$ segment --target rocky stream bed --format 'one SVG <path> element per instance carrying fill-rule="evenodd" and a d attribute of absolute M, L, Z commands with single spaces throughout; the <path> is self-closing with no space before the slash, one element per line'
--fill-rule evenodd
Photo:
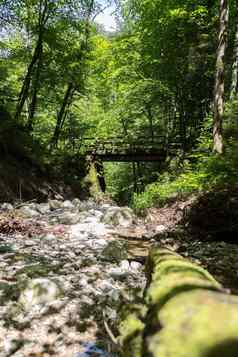
<path fill-rule="evenodd" d="M 218 280 L 222 282 L 226 288 L 231 288 L 233 292 L 237 292 L 238 246 L 225 243 L 192 241 L 177 224 L 184 208 L 176 206 L 172 211 L 153 211 L 144 219 L 137 218 L 129 208 L 118 207 L 112 203 L 74 200 L 70 201 L 51 200 L 46 203 L 26 203 L 14 207 L 9 204 L 1 204 L 0 235 L 0 356 L 30 357 L 52 356 L 59 357 L 118 356 L 117 347 L 113 337 L 117 332 L 118 312 L 122 305 L 132 300 L 135 294 L 142 296 L 146 281 L 143 269 L 144 262 L 151 244 L 158 243 L 189 257 L 210 270 Z"/>

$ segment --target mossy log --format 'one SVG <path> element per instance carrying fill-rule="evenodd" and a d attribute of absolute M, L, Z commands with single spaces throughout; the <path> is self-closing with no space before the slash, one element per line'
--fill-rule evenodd
<path fill-rule="evenodd" d="M 143 302 L 125 308 L 122 314 L 122 321 L 120 327 L 120 340 L 124 357 L 238 357 L 238 297 L 229 295 L 213 277 L 204 269 L 199 266 L 188 261 L 177 254 L 166 249 L 153 248 L 150 253 L 147 264 L 148 284 L 144 296 Z"/>

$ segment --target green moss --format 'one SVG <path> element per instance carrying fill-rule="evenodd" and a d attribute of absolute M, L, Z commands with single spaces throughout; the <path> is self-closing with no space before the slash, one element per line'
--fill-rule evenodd
<path fill-rule="evenodd" d="M 120 327 L 120 337 L 121 335 L 120 342 L 122 346 L 123 344 L 123 357 L 138 357 L 142 356 L 142 344 L 143 340 L 142 333 L 144 329 L 145 325 L 144 324 L 139 318 L 137 313 L 132 313 L 131 315 L 130 313 L 122 323 Z"/>
<path fill-rule="evenodd" d="M 166 301 L 175 295 L 183 291 L 192 290 L 197 288 L 202 289 L 219 289 L 222 287 L 216 281 L 205 269 L 186 260 L 174 252 L 162 249 L 155 248 L 152 249 L 149 259 L 151 270 L 151 284 L 147 292 L 146 298 L 148 303 L 152 305 L 162 306 Z"/>
<path fill-rule="evenodd" d="M 92 196 L 93 197 L 97 197 L 101 192 L 101 191 L 97 175 L 97 172 L 94 164 L 91 164 L 89 170 L 89 172 L 86 178 L 86 180 L 90 185 L 90 193 Z"/>
<path fill-rule="evenodd" d="M 167 276 L 172 273 L 180 273 L 187 274 L 187 273 L 192 276 L 197 276 L 205 279 L 216 284 L 218 284 L 217 283 L 213 277 L 206 270 L 201 267 L 184 260 L 175 260 L 171 259 L 171 260 L 163 262 L 160 263 L 157 268 L 153 275 L 153 280 L 161 279 L 163 276 Z"/>
<path fill-rule="evenodd" d="M 172 356 L 181 357 L 237 357 L 238 338 L 237 334 L 238 328 L 238 298 L 222 294 L 218 294 L 211 291 L 196 290 L 180 294 L 167 302 L 159 313 L 158 318 L 163 328 L 159 331 L 154 333 L 149 340 L 148 349 L 153 357 L 168 357 Z M 219 352 L 215 353 L 219 346 L 223 349 L 223 353 Z"/>
<path fill-rule="evenodd" d="M 204 269 L 186 260 L 177 254 L 164 249 L 153 248 L 147 264 L 148 268 L 150 283 L 145 293 L 144 315 L 140 316 L 143 309 L 133 309 L 126 316 L 121 326 L 121 343 L 123 347 L 123 357 L 142 357 L 146 356 L 159 357 L 237 357 L 238 345 L 238 298 L 222 293 L 220 284 Z"/>
<path fill-rule="evenodd" d="M 197 289 L 204 289 L 219 290 L 220 286 L 218 283 L 211 282 L 195 274 L 191 276 L 190 272 L 180 272 L 178 273 L 172 273 L 165 277 L 158 280 L 153 281 L 150 286 L 147 292 L 146 297 L 147 304 L 160 306 L 161 307 L 170 299 L 181 292 L 186 291 Z"/>
<path fill-rule="evenodd" d="M 158 249 L 158 247 L 153 247 L 150 251 L 150 253 L 147 259 L 146 264 L 146 273 L 148 277 L 150 277 L 154 270 L 155 266 L 157 266 L 164 261 L 170 260 L 173 258 L 174 261 L 183 260 L 183 258 L 179 255 L 167 249 Z"/>

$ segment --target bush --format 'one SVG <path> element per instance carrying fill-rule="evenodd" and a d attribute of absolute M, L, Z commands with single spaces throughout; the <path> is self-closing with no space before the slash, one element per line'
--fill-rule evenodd
<path fill-rule="evenodd" d="M 227 106 L 224 126 L 225 148 L 225 153 L 221 155 L 214 154 L 211 149 L 212 147 L 212 140 L 211 136 L 212 120 L 211 116 L 208 117 L 202 133 L 199 140 L 198 149 L 194 153 L 189 156 L 184 164 L 183 172 L 182 173 L 177 169 L 178 175 L 174 177 L 174 170 L 169 176 L 167 172 L 156 182 L 147 186 L 144 192 L 140 194 L 135 194 L 133 203 L 134 207 L 137 212 L 142 212 L 147 208 L 155 206 L 161 206 L 174 199 L 183 198 L 192 193 L 196 193 L 204 191 L 227 187 L 236 185 L 237 181 L 238 165 L 238 127 L 237 123 L 238 109 L 238 99 Z"/>

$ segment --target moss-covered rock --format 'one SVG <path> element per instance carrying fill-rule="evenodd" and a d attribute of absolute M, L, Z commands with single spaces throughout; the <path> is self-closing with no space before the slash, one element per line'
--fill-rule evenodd
<path fill-rule="evenodd" d="M 139 309 L 131 308 L 124 317 L 120 327 L 120 340 L 123 352 L 123 356 L 128 357 L 189 357 L 236 357 L 238 353 L 238 298 L 225 293 L 220 284 L 204 269 L 186 260 L 175 253 L 165 249 L 153 248 L 147 262 L 148 285 L 144 295 L 144 305 Z"/>
<path fill-rule="evenodd" d="M 102 192 L 98 178 L 98 174 L 95 165 L 95 163 L 90 161 L 88 164 L 89 165 L 88 172 L 87 176 L 85 177 L 84 182 L 85 184 L 89 185 L 89 191 L 91 196 L 95 198 L 97 198 L 102 195 Z"/>

